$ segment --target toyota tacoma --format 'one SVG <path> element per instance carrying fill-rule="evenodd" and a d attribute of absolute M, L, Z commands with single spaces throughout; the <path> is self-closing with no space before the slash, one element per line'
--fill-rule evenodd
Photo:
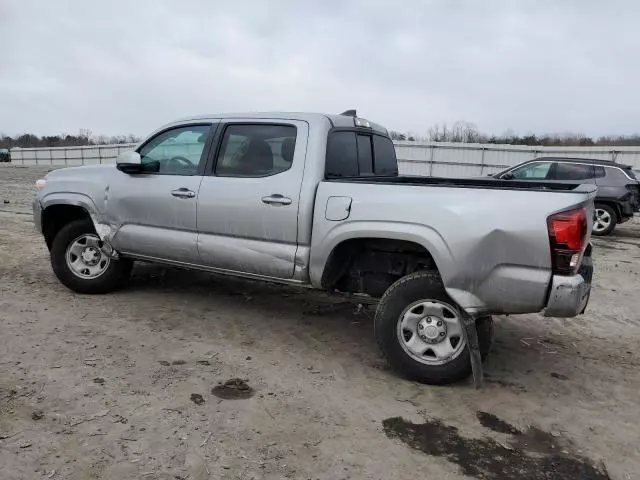
<path fill-rule="evenodd" d="M 53 272 L 64 285 L 79 293 L 95 294 L 111 292 L 127 279 L 136 260 L 367 297 L 378 304 L 374 324 L 376 340 L 392 367 L 405 376 L 430 384 L 450 383 L 470 375 L 489 350 L 493 329 L 491 314 L 523 314 L 543 311 L 546 316 L 571 317 L 583 312 L 589 299 L 592 272 L 590 239 L 596 186 L 577 183 L 412 177 L 399 175 L 394 147 L 386 129 L 349 111 L 339 115 L 304 113 L 225 114 L 188 118 L 163 126 L 132 151 L 120 154 L 115 164 L 58 169 L 37 182 L 34 220 L 49 250 Z"/>

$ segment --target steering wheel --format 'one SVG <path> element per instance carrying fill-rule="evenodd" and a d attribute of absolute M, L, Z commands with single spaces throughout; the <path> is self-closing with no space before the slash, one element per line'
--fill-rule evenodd
<path fill-rule="evenodd" d="M 182 156 L 177 156 L 170 158 L 167 162 L 167 167 L 169 167 L 170 168 L 172 164 L 176 164 L 177 168 L 183 169 L 188 168 L 193 168 L 194 164 L 188 159 Z"/>

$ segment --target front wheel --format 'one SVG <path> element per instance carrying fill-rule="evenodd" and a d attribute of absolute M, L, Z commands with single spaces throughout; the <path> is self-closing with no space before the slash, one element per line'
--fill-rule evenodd
<path fill-rule="evenodd" d="M 428 384 L 448 384 L 468 377 L 471 373 L 470 355 L 463 331 L 464 325 L 460 310 L 447 294 L 438 273 L 425 271 L 411 274 L 397 281 L 389 288 L 380 301 L 375 318 L 375 335 L 379 346 L 394 370 L 407 377 Z M 479 318 L 476 322 L 480 350 L 483 360 L 488 353 L 493 339 L 493 322 L 491 316 Z"/>
<path fill-rule="evenodd" d="M 611 206 L 603 204 L 596 204 L 595 209 L 595 218 L 592 232 L 593 235 L 602 236 L 608 235 L 612 233 L 617 223 L 617 216 L 615 211 Z"/>
<path fill-rule="evenodd" d="M 131 259 L 112 259 L 101 250 L 102 242 L 96 233 L 91 219 L 73 221 L 63 227 L 54 238 L 50 252 L 52 268 L 59 281 L 70 289 L 79 293 L 96 294 L 107 293 L 117 288 L 129 275 L 132 265 Z"/>

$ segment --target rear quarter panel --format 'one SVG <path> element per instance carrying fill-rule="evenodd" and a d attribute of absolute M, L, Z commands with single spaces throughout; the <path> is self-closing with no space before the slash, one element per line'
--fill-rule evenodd
<path fill-rule="evenodd" d="M 630 190 L 626 186 L 637 182 L 627 177 L 619 168 L 605 167 L 606 176 L 597 178 L 596 181 L 598 188 L 598 193 L 596 198 L 596 202 L 609 203 L 620 206 L 624 203 L 631 204 L 634 199 L 629 194 Z"/>

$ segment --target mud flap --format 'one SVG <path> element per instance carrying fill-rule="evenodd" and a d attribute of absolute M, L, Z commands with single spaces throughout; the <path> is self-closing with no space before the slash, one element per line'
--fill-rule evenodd
<path fill-rule="evenodd" d="M 461 312 L 462 314 L 464 326 L 463 332 L 468 346 L 469 346 L 470 358 L 474 387 L 478 389 L 482 386 L 483 378 L 483 369 L 480 349 L 476 326 L 476 318 L 465 312 Z"/>

